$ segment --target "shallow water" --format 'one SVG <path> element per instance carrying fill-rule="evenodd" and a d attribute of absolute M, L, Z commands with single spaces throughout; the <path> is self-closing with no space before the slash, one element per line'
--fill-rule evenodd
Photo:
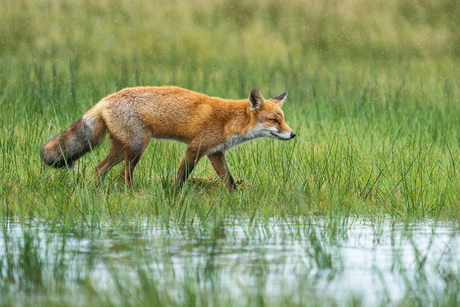
<path fill-rule="evenodd" d="M 187 226 L 176 226 L 171 223 L 145 221 L 117 227 L 107 225 L 91 230 L 78 228 L 62 230 L 58 225 L 49 226 L 35 221 L 24 224 L 14 221 L 3 221 L 3 231 L 0 235 L 0 275 L 4 283 L 8 265 L 15 273 L 15 282 L 11 283 L 11 291 L 18 291 L 16 287 L 26 276 L 21 267 L 26 249 L 43 264 L 39 271 L 45 284 L 53 284 L 58 268 L 64 276 L 61 281 L 70 288 L 79 280 L 90 279 L 96 291 L 112 293 L 120 290 L 116 284 L 121 280 L 127 285 L 125 289 L 139 285 L 139 270 L 144 270 L 156 284 L 157 289 L 168 297 L 179 297 L 183 288 L 192 285 L 201 293 L 219 294 L 226 298 L 241 298 L 241 303 L 250 304 L 246 298 L 256 293 L 262 294 L 266 302 L 279 302 L 281 297 L 288 297 L 291 303 L 303 303 L 310 298 L 330 304 L 341 304 L 354 299 L 364 305 L 397 304 L 408 297 L 421 304 L 429 304 L 455 282 L 459 272 L 459 226 L 431 221 L 407 224 L 392 221 L 370 222 L 363 220 L 309 218 L 305 219 L 270 220 L 251 224 L 248 220 L 233 221 L 205 227 L 198 222 Z"/>

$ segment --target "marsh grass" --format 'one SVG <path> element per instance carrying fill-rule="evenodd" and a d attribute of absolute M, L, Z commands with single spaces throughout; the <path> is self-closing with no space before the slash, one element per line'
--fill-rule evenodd
<path fill-rule="evenodd" d="M 317 61 L 307 64 L 317 66 L 312 70 L 303 71 L 299 68 L 298 74 L 303 74 L 304 82 L 294 84 L 285 107 L 288 123 L 300 136 L 289 142 L 258 140 L 230 151 L 227 156 L 231 170 L 240 183 L 238 193 L 229 196 L 223 191 L 209 163 L 204 159 L 195 170 L 187 188 L 175 195 L 174 175 L 185 149 L 184 145 L 168 141 L 153 140 L 136 170 L 134 192 L 126 191 L 117 178 L 118 169 L 108 174 L 103 188 L 99 190 L 92 186 L 93 169 L 109 149 L 107 142 L 85 157 L 70 171 L 44 168 L 39 158 L 40 147 L 50 138 L 67 127 L 103 96 L 118 88 L 137 85 L 136 81 L 128 79 L 123 86 L 116 86 L 118 76 L 107 74 L 102 78 L 113 82 L 106 91 L 92 89 L 97 82 L 93 76 L 62 78 L 65 85 L 53 87 L 60 78 L 52 75 L 53 64 L 37 63 L 36 72 L 13 73 L 12 63 L 5 63 L 11 76 L 2 91 L 2 117 L 1 168 L 4 174 L 1 187 L 3 208 L 9 214 L 23 213 L 48 215 L 54 212 L 49 208 L 67 206 L 63 210 L 71 210 L 70 216 L 92 208 L 101 214 L 100 208 L 125 207 L 127 215 L 158 214 L 161 209 L 174 210 L 176 201 L 196 202 L 198 207 L 212 207 L 218 201 L 221 212 L 245 212 L 252 207 L 270 214 L 301 214 L 309 212 L 325 213 L 338 207 L 355 214 L 378 213 L 419 218 L 427 216 L 457 216 L 458 185 L 457 174 L 458 157 L 457 104 L 458 96 L 456 60 L 448 60 L 448 65 L 439 67 L 437 62 L 415 59 L 403 64 L 388 63 L 384 68 L 379 63 L 371 72 L 368 64 L 341 62 L 332 67 Z M 237 77 L 248 84 L 254 77 L 256 86 L 265 76 L 258 65 L 246 63 Z M 225 90 L 203 90 L 210 94 L 233 98 L 245 97 L 247 85 L 237 95 Z M 291 67 L 278 64 L 274 70 L 279 78 L 292 76 Z M 274 96 L 283 90 L 268 87 L 265 96 Z M 417 74 L 428 69 L 434 70 L 429 74 Z M 186 79 L 178 84 L 189 87 Z M 143 84 L 158 84 L 152 80 Z"/>

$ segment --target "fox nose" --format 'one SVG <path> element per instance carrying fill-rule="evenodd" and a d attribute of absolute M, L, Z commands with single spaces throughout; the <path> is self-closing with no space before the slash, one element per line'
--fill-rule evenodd
<path fill-rule="evenodd" d="M 296 136 L 296 132 L 295 134 L 292 130 L 290 134 L 291 139 L 295 137 Z"/>

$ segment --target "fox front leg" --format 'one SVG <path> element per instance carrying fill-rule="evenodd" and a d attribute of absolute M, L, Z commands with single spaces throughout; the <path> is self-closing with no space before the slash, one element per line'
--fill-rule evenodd
<path fill-rule="evenodd" d="M 211 163 L 219 177 L 220 177 L 226 186 L 227 187 L 228 191 L 232 191 L 232 189 L 236 189 L 236 185 L 234 180 L 229 171 L 226 160 L 225 154 L 226 153 L 223 152 L 219 153 L 208 155 L 208 157 Z"/>
<path fill-rule="evenodd" d="M 181 162 L 177 172 L 177 177 L 176 181 L 179 187 L 181 187 L 188 177 L 193 170 L 196 164 L 201 159 L 202 155 L 196 150 L 189 147 Z"/>

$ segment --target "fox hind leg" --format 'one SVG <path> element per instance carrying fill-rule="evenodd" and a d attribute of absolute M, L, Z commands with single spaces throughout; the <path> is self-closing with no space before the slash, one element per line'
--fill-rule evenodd
<path fill-rule="evenodd" d="M 125 154 L 124 158 L 125 164 L 123 169 L 120 174 L 121 178 L 125 181 L 128 187 L 132 187 L 133 183 L 133 175 L 134 169 L 141 158 L 146 149 L 148 145 L 148 142 L 139 146 L 133 147 L 124 147 Z"/>
<path fill-rule="evenodd" d="M 96 182 L 95 180 L 97 186 L 102 179 L 108 172 L 111 168 L 117 165 L 123 161 L 125 156 L 123 147 L 121 143 L 116 140 L 112 140 L 110 147 L 109 152 L 105 158 L 100 162 L 96 168 L 95 172 Z"/>

